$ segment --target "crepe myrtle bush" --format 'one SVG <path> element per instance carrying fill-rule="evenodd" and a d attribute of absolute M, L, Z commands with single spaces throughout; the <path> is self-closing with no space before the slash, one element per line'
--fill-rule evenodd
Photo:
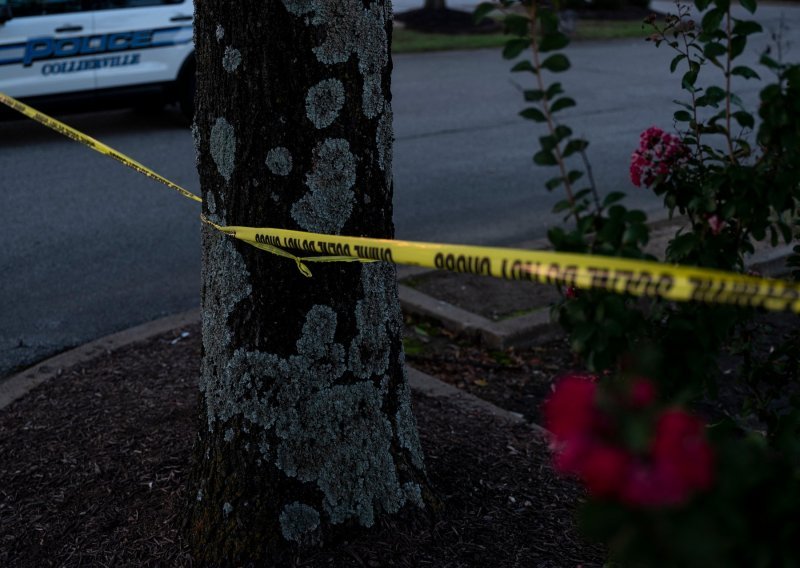
<path fill-rule="evenodd" d="M 588 498 L 579 511 L 580 528 L 585 535 L 605 541 L 609 550 L 609 566 L 686 567 L 795 566 L 800 559 L 796 545 L 800 530 L 796 512 L 800 502 L 800 488 L 797 483 L 800 459 L 800 421 L 797 414 L 785 416 L 775 443 L 769 443 L 761 433 L 744 432 L 731 421 L 723 419 L 710 424 L 660 392 L 658 383 L 638 375 L 621 373 L 598 377 L 586 374 L 561 376 L 543 408 L 545 424 L 552 434 L 553 466 L 560 473 L 576 477 L 587 489 Z"/>
<path fill-rule="evenodd" d="M 800 410 L 797 350 L 786 344 L 759 356 L 753 347 L 763 345 L 764 334 L 753 321 L 755 310 L 743 307 L 673 303 L 568 287 L 552 312 L 568 333 L 571 346 L 594 376 L 570 377 L 559 383 L 543 412 L 554 437 L 555 469 L 580 479 L 590 495 L 580 512 L 585 532 L 606 541 L 613 561 L 626 565 L 671 566 L 791 565 L 800 561 L 792 544 L 800 535 L 795 512 L 800 504 Z M 732 89 L 739 81 L 761 81 L 758 71 L 737 63 L 750 35 L 762 31 L 758 23 L 733 17 L 729 0 L 697 0 L 703 18 L 697 24 L 689 18 L 689 8 L 679 4 L 675 15 L 644 20 L 653 30 L 650 41 L 675 51 L 669 71 L 678 72 L 686 97 L 674 114 L 675 133 L 646 124 L 631 158 L 631 183 L 662 197 L 669 214 L 684 215 L 687 224 L 668 242 L 666 261 L 742 272 L 756 241 L 791 242 L 795 234 L 800 180 L 800 71 L 773 51 L 762 54 L 759 71 L 776 77 L 761 90 L 758 113 L 751 113 Z M 558 3 L 504 0 L 480 5 L 475 17 L 501 16 L 511 37 L 502 53 L 506 58 L 520 58 L 511 71 L 531 74 L 533 89 L 521 89 L 529 106 L 520 115 L 545 127 L 533 162 L 558 172 L 544 184 L 550 190 L 562 189 L 566 197 L 554 206 L 570 224 L 551 229 L 548 234 L 555 250 L 645 259 L 649 233 L 645 213 L 623 207 L 624 192 L 611 192 L 602 197 L 593 179 L 585 142 L 561 120 L 564 110 L 577 105 L 559 83 L 547 80 L 569 69 L 568 36 L 559 29 Z M 736 380 L 741 408 L 730 403 L 700 419 L 686 409 L 717 407 L 720 351 L 726 346 L 743 361 L 739 374 L 724 379 Z M 746 11 L 755 11 L 755 0 L 740 0 Z M 789 262 L 800 268 L 800 254 Z"/>
<path fill-rule="evenodd" d="M 797 136 L 800 113 L 782 112 L 797 108 L 797 66 L 787 65 L 766 52 L 761 59 L 764 69 L 778 78 L 762 90 L 758 131 L 755 119 L 732 89 L 736 80 L 761 80 L 757 71 L 737 63 L 750 35 L 762 29 L 756 22 L 732 17 L 729 0 L 699 0 L 697 7 L 705 11 L 699 25 L 689 19 L 689 7 L 677 4 L 677 13 L 660 21 L 651 16 L 642 24 L 652 26 L 651 42 L 675 50 L 669 71 L 682 70 L 681 84 L 687 95 L 674 115 L 677 133 L 646 125 L 631 159 L 631 182 L 662 197 L 670 214 L 682 214 L 689 224 L 670 240 L 666 252 L 667 262 L 741 271 L 756 241 L 789 242 L 793 237 L 792 219 L 796 218 L 799 167 Z M 528 75 L 530 89 L 522 87 L 524 99 L 532 104 L 520 114 L 545 129 L 533 162 L 556 169 L 556 175 L 544 183 L 549 190 L 563 189 L 565 197 L 553 207 L 571 223 L 549 229 L 548 236 L 556 250 L 640 259 L 654 259 L 644 251 L 650 237 L 645 212 L 623 206 L 625 192 L 615 191 L 600 196 L 587 155 L 588 141 L 575 137 L 561 116 L 576 103 L 553 78 L 571 67 L 564 50 L 570 39 L 559 27 L 558 1 L 542 3 L 531 0 L 503 0 L 478 6 L 475 17 L 501 16 L 510 37 L 503 51 L 504 58 L 518 58 L 511 71 Z M 701 305 L 677 306 L 658 300 L 643 301 L 598 290 L 571 290 L 554 308 L 553 315 L 568 332 L 573 350 L 581 356 L 590 370 L 599 371 L 635 361 L 652 377 L 666 381 L 674 391 L 687 390 L 694 394 L 713 389 L 717 352 L 737 328 L 752 317 L 753 311 L 745 308 Z M 743 0 L 745 9 L 755 10 L 754 2 Z"/>

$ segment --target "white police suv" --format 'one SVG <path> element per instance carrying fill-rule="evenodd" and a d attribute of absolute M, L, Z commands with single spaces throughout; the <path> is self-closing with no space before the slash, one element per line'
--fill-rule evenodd
<path fill-rule="evenodd" d="M 0 91 L 38 106 L 97 108 L 122 104 L 161 104 L 178 101 L 184 114 L 191 116 L 193 109 L 195 64 L 192 38 L 193 0 L 0 0 Z"/>

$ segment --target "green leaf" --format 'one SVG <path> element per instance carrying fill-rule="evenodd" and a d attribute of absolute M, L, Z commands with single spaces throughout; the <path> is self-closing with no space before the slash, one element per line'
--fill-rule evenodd
<path fill-rule="evenodd" d="M 576 106 L 576 102 L 572 98 L 566 97 L 562 97 L 554 102 L 551 108 L 551 112 L 556 112 L 563 109 L 571 107 Z"/>
<path fill-rule="evenodd" d="M 553 166 L 558 164 L 557 160 L 553 153 L 549 151 L 542 150 L 538 152 L 533 156 L 533 160 L 537 165 L 548 166 Z"/>
<path fill-rule="evenodd" d="M 636 209 L 632 210 L 629 210 L 626 212 L 624 217 L 626 222 L 633 224 L 644 224 L 647 218 L 646 215 L 643 211 Z"/>
<path fill-rule="evenodd" d="M 488 17 L 488 14 L 495 10 L 496 6 L 493 2 L 481 2 L 476 8 L 473 13 L 473 19 L 476 24 L 481 22 Z"/>
<path fill-rule="evenodd" d="M 694 89 L 694 85 L 697 79 L 698 71 L 691 69 L 685 73 L 682 78 L 682 87 L 688 90 L 693 91 Z"/>
<path fill-rule="evenodd" d="M 558 125 L 555 129 L 555 134 L 556 138 L 560 141 L 572 135 L 572 131 L 569 127 L 562 125 Z"/>
<path fill-rule="evenodd" d="M 746 46 L 747 40 L 746 36 L 735 36 L 731 39 L 730 46 L 731 44 L 730 55 L 731 60 L 739 56 L 744 50 Z"/>
<path fill-rule="evenodd" d="M 508 41 L 503 49 L 502 56 L 507 59 L 512 59 L 520 55 L 522 51 L 528 48 L 531 44 L 530 38 L 516 38 Z"/>
<path fill-rule="evenodd" d="M 518 14 L 510 14 L 504 17 L 504 24 L 506 33 L 507 33 L 521 37 L 527 37 L 530 31 L 530 19 L 526 16 Z"/>
<path fill-rule="evenodd" d="M 780 63 L 779 63 L 772 58 L 765 54 L 763 54 L 760 59 L 760 63 L 765 66 L 775 71 L 779 71 L 781 67 Z"/>
<path fill-rule="evenodd" d="M 557 96 L 564 93 L 562 86 L 560 82 L 556 82 L 549 87 L 547 89 L 546 95 L 548 100 L 553 100 Z"/>
<path fill-rule="evenodd" d="M 539 51 L 543 53 L 555 50 L 562 49 L 568 45 L 570 41 L 567 35 L 560 32 L 554 32 L 556 33 L 546 34 L 539 43 Z"/>
<path fill-rule="evenodd" d="M 757 4 L 756 0 L 739 0 L 740 3 L 742 7 L 744 7 L 747 11 L 751 13 L 751 14 L 755 12 Z"/>
<path fill-rule="evenodd" d="M 553 190 L 563 183 L 563 179 L 559 176 L 550 179 L 544 184 L 547 190 L 551 191 Z"/>
<path fill-rule="evenodd" d="M 710 42 L 705 45 L 703 52 L 706 57 L 711 58 L 716 58 L 726 54 L 728 49 L 720 43 L 714 42 Z"/>
<path fill-rule="evenodd" d="M 695 5 L 699 11 L 703 11 L 710 5 L 711 1 L 712 0 L 695 0 Z"/>
<path fill-rule="evenodd" d="M 584 175 L 584 172 L 577 170 L 572 170 L 568 172 L 567 176 L 568 180 L 570 183 L 574 183 Z"/>
<path fill-rule="evenodd" d="M 755 125 L 753 116 L 749 113 L 745 111 L 742 110 L 732 113 L 732 115 L 741 126 L 745 128 L 753 129 Z"/>
<path fill-rule="evenodd" d="M 732 69 L 731 74 L 734 75 L 740 76 L 746 79 L 759 79 L 760 81 L 760 76 L 752 69 L 746 66 L 737 66 Z"/>
<path fill-rule="evenodd" d="M 570 66 L 569 58 L 562 54 L 554 54 L 549 56 L 541 63 L 541 67 L 552 72 L 562 72 L 567 70 Z"/>
<path fill-rule="evenodd" d="M 687 122 L 691 121 L 692 117 L 688 111 L 684 110 L 678 110 L 673 115 L 674 119 L 678 122 Z"/>
<path fill-rule="evenodd" d="M 678 64 L 684 59 L 687 57 L 683 54 L 679 54 L 673 58 L 670 64 L 670 73 L 674 73 L 677 68 Z"/>
<path fill-rule="evenodd" d="M 546 122 L 547 118 L 546 117 L 541 110 L 533 107 L 529 107 L 518 113 L 524 118 L 536 121 L 537 122 Z"/>
<path fill-rule="evenodd" d="M 571 208 L 571 203 L 567 200 L 561 200 L 554 205 L 552 211 L 554 213 L 558 213 Z"/>
<path fill-rule="evenodd" d="M 711 86 L 706 89 L 704 96 L 709 99 L 712 103 L 718 103 L 726 99 L 727 94 L 725 90 L 719 87 L 715 86 Z"/>
<path fill-rule="evenodd" d="M 547 151 L 552 151 L 556 146 L 558 142 L 555 136 L 551 135 L 547 135 L 539 138 L 540 143 L 542 150 Z"/>
<path fill-rule="evenodd" d="M 626 197 L 626 193 L 622 192 L 610 192 L 603 200 L 602 204 L 604 208 L 609 206 L 619 201 L 620 201 Z"/>
<path fill-rule="evenodd" d="M 668 244 L 667 251 L 667 259 L 671 261 L 679 261 L 686 257 L 695 247 L 696 243 L 696 239 L 693 233 L 689 233 L 677 236 Z"/>
<path fill-rule="evenodd" d="M 534 73 L 537 71 L 530 61 L 526 60 L 522 60 L 515 64 L 511 69 L 512 72 L 516 72 L 527 71 Z"/>
<path fill-rule="evenodd" d="M 738 35 L 749 35 L 755 33 L 763 32 L 763 27 L 758 23 L 754 21 L 742 20 L 735 19 L 735 23 L 733 29 L 733 34 Z"/>
<path fill-rule="evenodd" d="M 558 31 L 559 23 L 558 15 L 551 9 L 542 6 L 539 11 L 539 19 L 543 35 L 548 35 Z"/>
<path fill-rule="evenodd" d="M 588 142 L 584 140 L 579 139 L 575 139 L 570 141 L 566 146 L 563 155 L 567 157 L 577 152 L 583 151 L 588 146 Z"/>
<path fill-rule="evenodd" d="M 717 8 L 708 11 L 702 18 L 701 25 L 703 32 L 712 32 L 718 29 L 725 15 L 725 11 Z"/>
<path fill-rule="evenodd" d="M 537 102 L 543 99 L 545 95 L 544 91 L 537 89 L 533 90 L 524 90 L 523 92 L 524 96 L 524 100 L 530 102 Z"/>

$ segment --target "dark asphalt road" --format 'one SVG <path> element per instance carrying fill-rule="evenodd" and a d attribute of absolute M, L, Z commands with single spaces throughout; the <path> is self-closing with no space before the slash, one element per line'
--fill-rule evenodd
<path fill-rule="evenodd" d="M 67 348 L 140 323 L 196 306 L 199 301 L 199 212 L 196 204 L 114 162 L 31 122 L 0 122 L 0 326 L 0 376 Z M 547 226 L 559 220 L 549 212 L 558 195 L 547 194 L 542 185 L 553 174 L 531 164 L 540 132 L 534 124 L 515 115 L 523 106 L 517 82 L 527 78 L 508 73 L 509 65 L 496 50 L 396 56 L 393 81 L 395 118 L 395 216 L 398 238 L 480 244 L 510 244 L 543 236 Z M 602 191 L 630 190 L 629 204 L 656 211 L 659 203 L 645 191 L 632 189 L 627 178 L 628 159 L 640 132 L 651 125 L 671 127 L 672 99 L 680 97 L 679 80 L 666 72 L 671 53 L 637 41 L 578 44 L 569 48 L 574 70 L 562 77 L 566 91 L 579 102 L 564 121 L 592 141 L 589 152 Z M 145 117 L 127 110 L 66 117 L 66 122 L 127 153 L 188 189 L 199 192 L 191 136 L 173 113 Z M 789 29 L 799 30 L 797 9 L 779 8 L 789 12 Z M 743 84 L 744 98 L 754 100 L 759 86 Z M 777 23 L 778 8 L 765 10 L 763 18 Z"/>

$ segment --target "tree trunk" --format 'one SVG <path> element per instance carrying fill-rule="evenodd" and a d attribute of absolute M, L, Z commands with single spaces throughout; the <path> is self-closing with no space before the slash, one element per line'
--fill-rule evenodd
<path fill-rule="evenodd" d="M 425 10 L 444 10 L 446 7 L 445 0 L 425 0 L 424 7 Z"/>
<path fill-rule="evenodd" d="M 190 546 L 199 564 L 226 565 L 255 564 L 287 565 L 297 547 L 324 543 L 333 532 L 371 526 L 380 515 L 394 513 L 407 504 L 422 505 L 424 468 L 404 370 L 399 309 L 394 267 L 383 263 L 312 263 L 313 278 L 304 277 L 292 261 L 260 251 L 203 226 L 203 352 L 201 378 L 201 421 L 190 482 L 187 531 Z M 218 224 L 280 227 L 335 234 L 392 238 L 392 116 L 390 104 L 390 6 L 385 1 L 335 0 L 197 0 L 196 9 L 197 103 L 194 130 L 205 215 Z"/>

